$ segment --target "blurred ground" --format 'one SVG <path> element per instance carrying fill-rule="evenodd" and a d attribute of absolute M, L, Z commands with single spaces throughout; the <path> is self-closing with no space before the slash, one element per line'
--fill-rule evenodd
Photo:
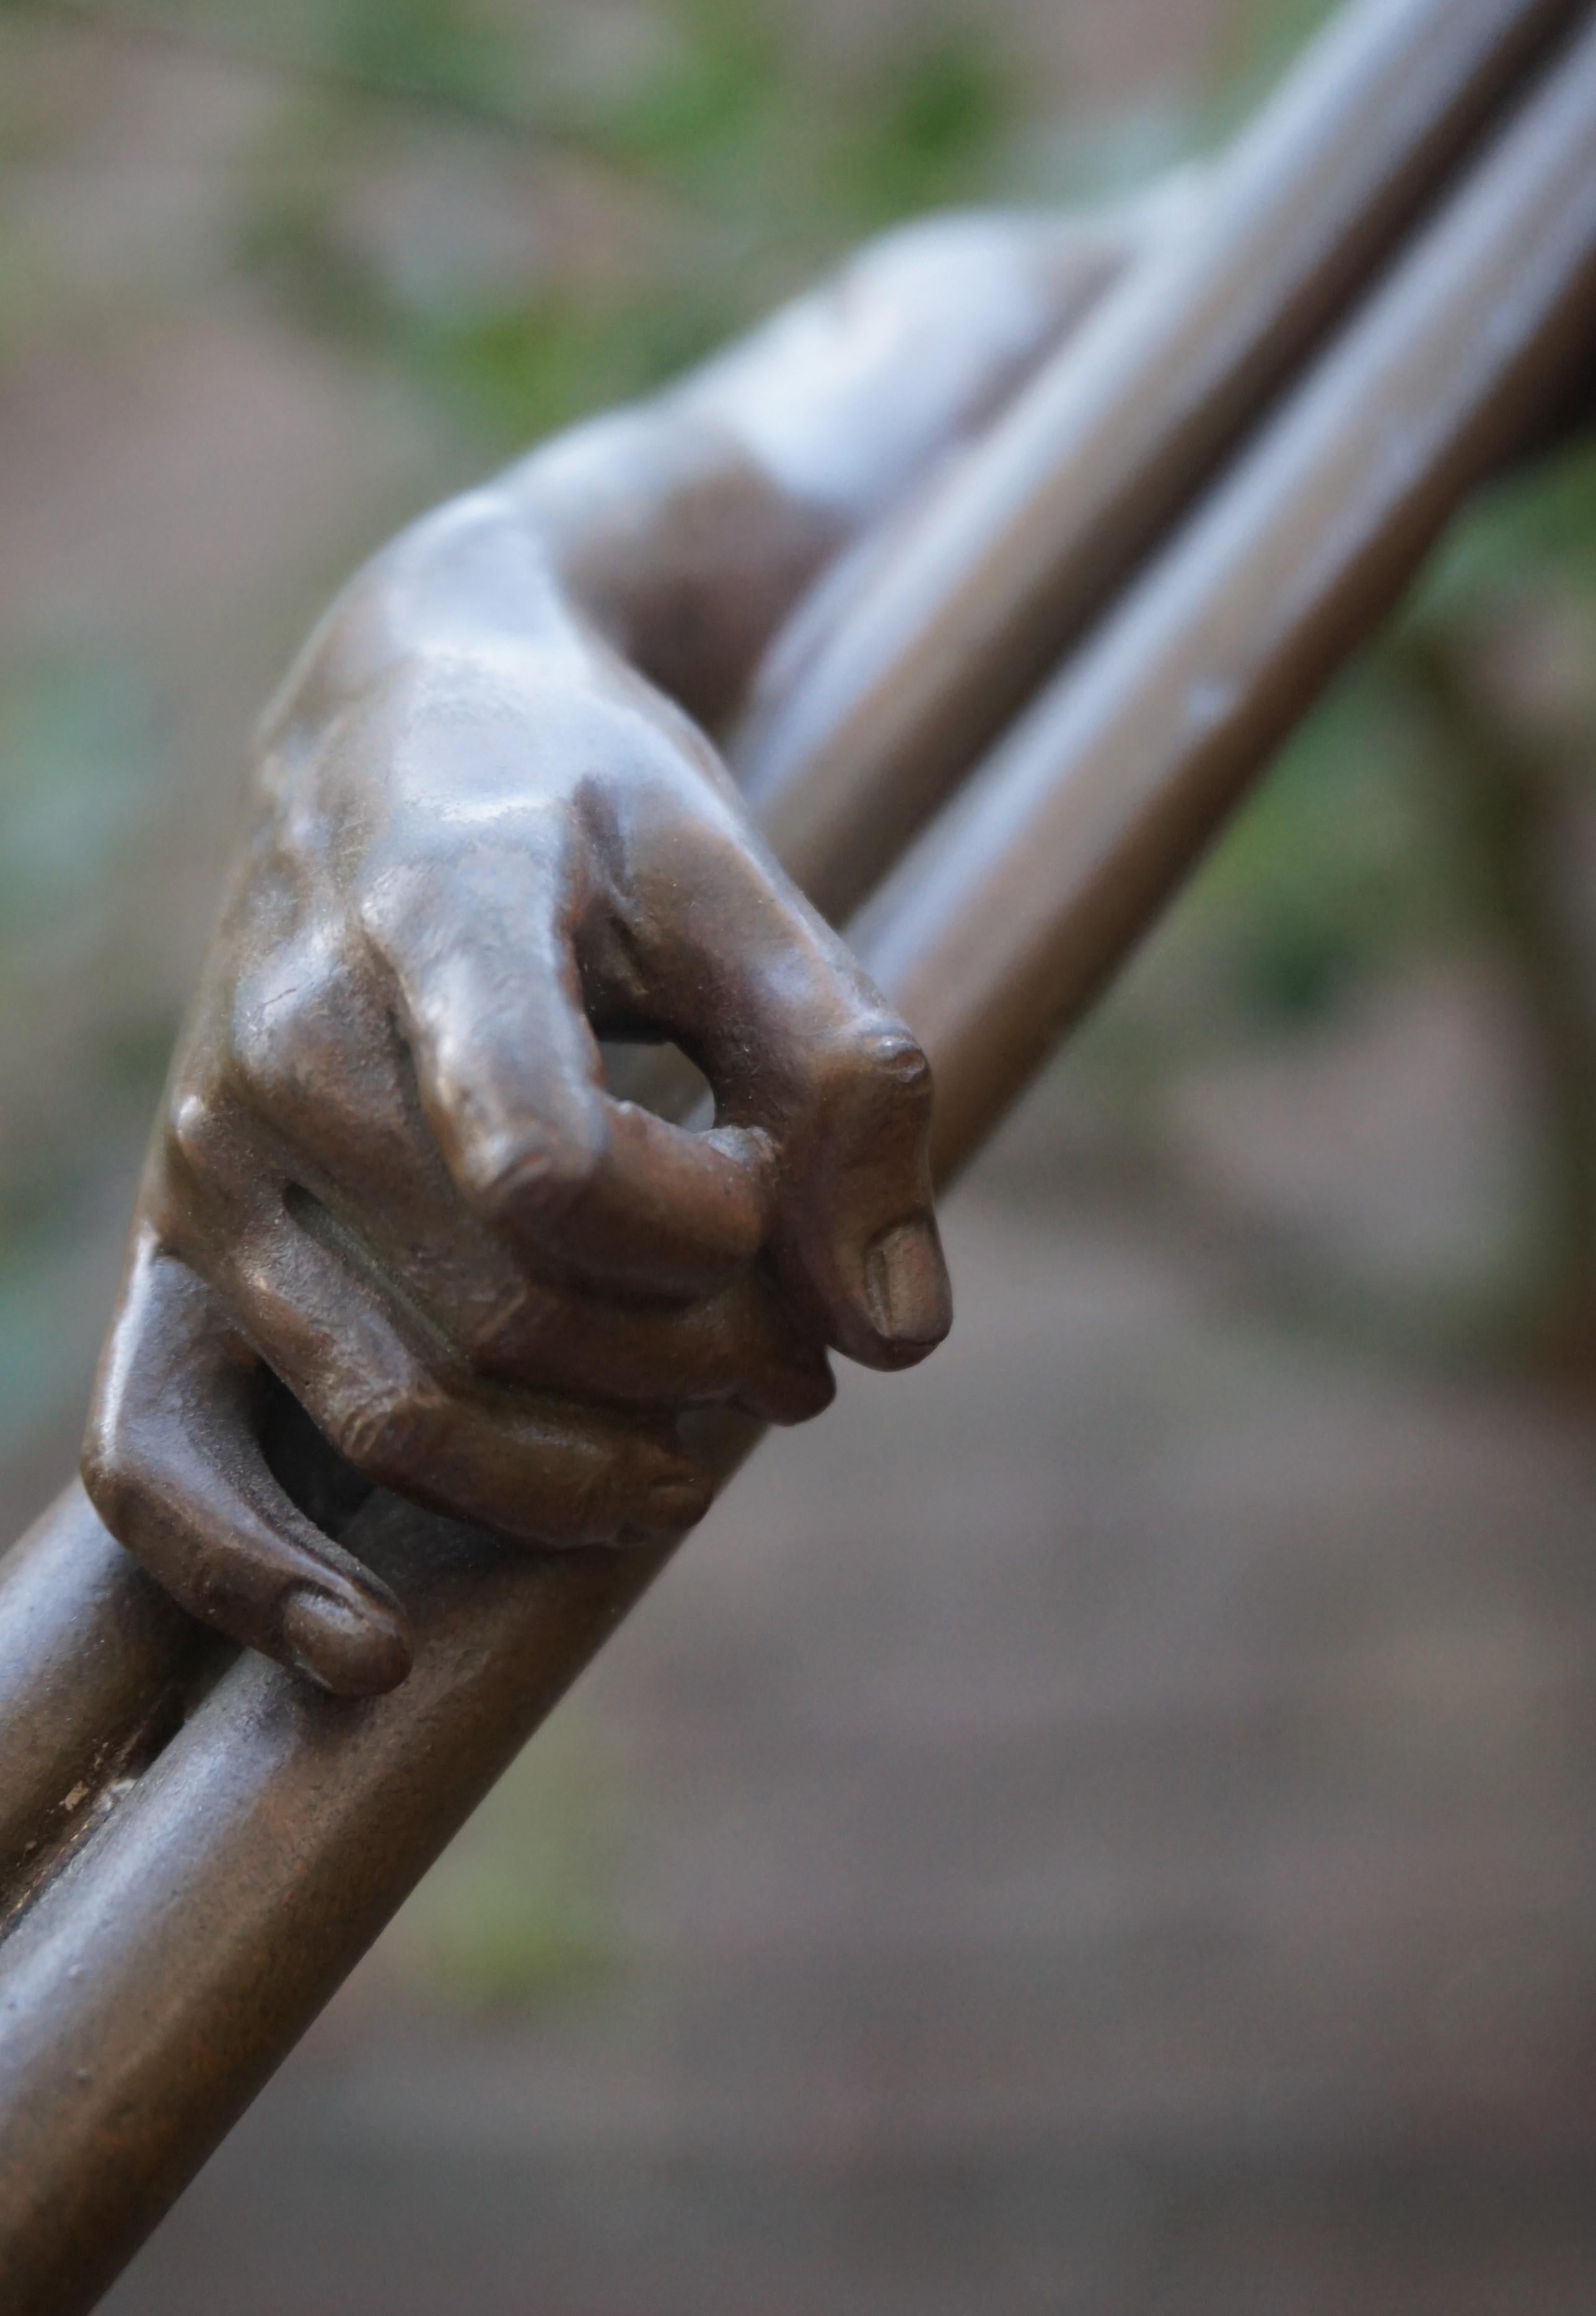
<path fill-rule="evenodd" d="M 858 1379 L 815 1431 L 774 1440 L 445 1863 L 108 2303 L 117 2314 L 698 2316 L 707 2309 L 1135 2316 L 1584 2314 L 1596 2302 L 1596 1860 L 1590 1838 L 1595 1468 L 1588 1370 L 1548 1357 L 1589 1292 L 1591 1171 L 1581 1112 L 1596 888 L 1596 469 L 1590 459 L 1511 495 L 1468 529 L 1406 628 L 1343 686 L 1126 986 L 955 1204 L 956 1337 L 913 1379 Z M 1162 165 L 1228 112 L 1293 24 L 1218 1 L 789 9 L 721 0 L 538 10 L 302 0 L 270 16 L 240 8 L 0 8 L 0 1492 L 13 1533 L 69 1470 L 141 1138 L 211 910 L 252 715 L 331 585 L 400 520 L 575 410 L 646 384 L 885 218 L 945 199 L 1056 198 Z"/>

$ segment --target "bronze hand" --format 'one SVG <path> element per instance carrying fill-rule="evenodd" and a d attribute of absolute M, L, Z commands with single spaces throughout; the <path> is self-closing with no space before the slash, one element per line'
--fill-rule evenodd
<path fill-rule="evenodd" d="M 391 1687 L 409 1664 L 406 1622 L 394 1596 L 292 1503 L 261 1445 L 272 1376 L 362 1478 L 533 1545 L 614 1544 L 691 1526 L 709 1501 L 681 1418 L 718 1402 L 792 1422 L 831 1397 L 827 1346 L 881 1368 L 910 1365 L 941 1339 L 951 1315 L 926 1170 L 930 1079 L 920 1049 L 762 844 L 700 724 L 731 712 L 770 634 L 819 566 L 985 412 L 1111 269 L 1117 252 L 1021 219 L 921 228 L 649 407 L 596 422 L 415 526 L 355 579 L 314 637 L 261 736 L 246 835 L 203 985 L 180 1047 L 140 1197 L 126 1284 L 101 1372 L 84 1474 L 104 1520 L 194 1614 L 349 1694 Z M 607 1091 L 599 1037 L 669 1038 L 700 1064 L 716 1096 L 713 1129 L 691 1133 Z"/>

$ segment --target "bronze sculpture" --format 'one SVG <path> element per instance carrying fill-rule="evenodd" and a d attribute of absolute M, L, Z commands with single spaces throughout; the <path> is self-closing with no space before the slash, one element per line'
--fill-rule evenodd
<path fill-rule="evenodd" d="M 1590 360 L 1596 269 L 1596 51 L 1588 34 L 1519 108 L 1500 144 L 1470 155 L 1485 115 L 1517 94 L 1538 46 L 1577 11 L 1519 0 L 1407 0 L 1357 13 L 1351 51 L 1392 102 L 1370 149 L 1367 86 L 1342 71 L 1340 144 L 1360 191 L 1338 229 L 1374 263 L 1368 214 L 1392 223 L 1392 185 L 1406 181 L 1404 219 L 1459 160 L 1468 167 L 1386 281 L 1311 361 L 1313 329 L 1290 343 L 1304 378 L 1231 471 L 1215 470 L 1223 427 L 1183 437 L 1187 464 L 1171 458 L 1155 547 L 1090 640 L 984 762 L 851 931 L 866 965 L 914 1025 L 939 1073 L 932 1174 L 945 1180 L 1147 921 L 1281 733 L 1391 600 L 1465 493 L 1547 420 L 1574 363 Z M 85 2305 L 304 2026 L 464 1813 L 668 1555 L 668 1537 L 619 1553 L 507 1554 L 479 1534 L 396 1504 L 379 1490 L 343 1530 L 348 1545 L 392 1575 L 423 1636 L 413 1675 L 392 1694 L 344 1703 L 254 1657 L 231 1666 L 183 1728 L 154 1707 L 193 1670 L 192 1629 L 120 1562 L 77 1498 L 49 1517 L 4 1571 L 4 1607 L 30 1639 L 0 1672 L 0 1724 L 18 1730 L 19 1912 L 0 1952 L 7 2087 L 0 2100 L 0 2231 L 27 2309 Z M 701 563 L 653 565 L 623 496 L 600 536 L 629 543 L 614 567 L 650 580 L 671 616 L 623 631 L 682 681 L 682 637 L 716 637 L 700 718 L 727 715 L 746 670 L 704 605 Z M 740 518 L 681 537 L 783 538 L 781 569 L 835 553 L 847 527 L 821 493 L 748 491 L 748 465 L 721 458 Z M 746 1376 L 722 1367 L 684 1425 L 708 1467 L 723 1473 L 746 1443 Z M 905 503 L 882 549 L 841 564 L 830 602 L 862 623 L 917 542 L 917 512 Z M 1216 374 L 1199 333 L 1190 358 L 1255 418 L 1278 384 L 1281 341 L 1264 331 Z M 758 558 L 727 595 L 736 637 L 764 634 L 777 617 Z M 1306 230 L 1279 281 L 1279 313 L 1328 318 L 1301 290 L 1324 254 Z M 828 641 L 791 637 L 788 676 L 825 704 Z M 1148 519 L 1130 459 L 1109 475 L 1121 522 Z M 334 1677 L 397 1669 L 360 1629 Z M 1413 99 L 1412 62 L 1440 32 L 1449 66 Z M 758 345 L 689 388 L 735 396 Z M 912 826 L 928 805 L 896 789 L 900 763 L 877 791 Z M 766 450 L 812 452 L 803 405 Z M 880 1080 L 918 1154 L 922 1123 L 887 1070 Z M 424 1319 L 387 1273 L 370 1273 L 425 1341 Z M 231 1085 L 197 1130 L 218 1132 L 224 1185 Z M 805 885 L 845 884 L 848 862 L 817 856 Z M 927 495 L 927 521 L 959 495 L 958 468 Z M 985 663 L 942 672 L 953 690 L 981 690 Z M 299 1214 L 361 1269 L 335 1220 Z M 807 1275 L 789 1264 L 782 1282 L 804 1322 Z M 578 467 L 566 504 L 591 514 L 595 494 Z M 126 1411 L 161 1427 L 183 1394 Z M 1027 414 L 1024 395 L 988 438 L 1000 448 Z M 596 597 L 602 617 L 638 613 L 624 592 Z M 761 1149 L 734 1143 L 721 1156 L 757 1172 Z M 897 1194 L 912 1171 L 902 1146 L 889 1154 Z M 1339 311 L 1368 276 L 1341 271 Z M 81 1761 L 64 1819 L 58 1773 Z M 726 414 L 715 409 L 708 441 L 724 455 Z M 44 1698 L 51 1743 L 31 1743 Z M 299 1002 L 290 976 L 260 995 Z M 890 432 L 874 461 L 891 486 Z M 181 1487 L 207 1466 L 173 1461 Z M 232 1069 L 236 1021 L 216 1049 Z"/>
<path fill-rule="evenodd" d="M 911 1037 L 753 830 L 705 732 L 732 715 L 774 629 L 815 574 L 983 418 L 1117 267 L 1125 236 L 998 216 L 901 232 L 654 405 L 589 423 L 411 529 L 352 582 L 315 635 L 259 735 L 246 833 L 203 985 L 181 1046 L 143 1188 L 121 1304 L 102 1372 L 85 1474 L 106 1523 L 194 1614 L 349 1695 L 390 1687 L 410 1661 L 399 1603 L 289 1501 L 258 1444 L 271 1371 L 363 1480 L 536 1545 L 610 1543 L 684 1530 L 711 1501 L 685 1417 L 718 1403 L 776 1422 L 802 1420 L 830 1398 L 827 1346 L 880 1368 L 910 1365 L 941 1340 L 951 1316 L 928 1179 L 929 1072 Z M 605 1091 L 599 1038 L 674 1039 L 712 1085 L 716 1123 L 697 1134 Z"/>
<path fill-rule="evenodd" d="M 903 229 L 651 405 L 593 422 L 416 525 L 357 577 L 324 620 L 259 735 L 248 833 L 150 1160 L 121 1306 L 103 1368 L 84 1474 L 106 1523 L 194 1614 L 348 1694 L 389 1687 L 409 1661 L 401 1608 L 290 1502 L 258 1442 L 274 1375 L 358 1474 L 442 1511 L 546 1546 L 681 1532 L 711 1498 L 682 1418 L 716 1403 L 789 1422 L 827 1403 L 827 1346 L 878 1367 L 909 1365 L 940 1340 L 950 1315 L 925 1170 L 930 1084 L 913 1044 L 739 810 L 708 736 L 745 716 L 740 752 L 776 845 L 824 908 L 851 907 L 1026 692 L 1167 505 L 1344 293 L 1564 9 L 1544 1 L 1460 25 L 1437 65 L 1424 13 L 1360 23 L 1323 62 L 1312 106 L 1275 106 L 1202 200 L 1181 188 L 1093 227 L 1041 216 L 959 218 Z M 1051 402 L 1044 382 L 924 521 L 926 477 L 985 428 L 1142 244 L 1158 252 L 1110 348 Z M 702 1065 L 717 1100 L 713 1129 L 692 1136 L 604 1091 L 598 1038 L 669 1037 Z M 1191 342 L 1219 384 L 1172 430 L 1160 398 Z M 1408 73 L 1428 65 L 1439 82 L 1408 132 Z M 804 620 L 769 654 L 782 623 L 828 566 Z M 805 836 L 825 796 L 829 873 Z"/>

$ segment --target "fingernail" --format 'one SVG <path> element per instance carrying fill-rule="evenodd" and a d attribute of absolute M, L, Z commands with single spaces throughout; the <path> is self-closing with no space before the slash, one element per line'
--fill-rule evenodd
<path fill-rule="evenodd" d="M 882 1234 L 867 1250 L 864 1267 L 866 1300 L 877 1332 L 889 1342 L 928 1350 L 944 1338 L 951 1323 L 951 1304 L 947 1275 L 934 1224 L 925 1216 L 899 1223 Z"/>
<path fill-rule="evenodd" d="M 337 1695 L 354 1697 L 382 1693 L 400 1684 L 410 1669 L 413 1655 L 409 1637 L 398 1623 L 355 1608 L 334 1596 L 308 1585 L 291 1589 L 282 1609 L 280 1628 L 285 1649 L 296 1668 Z"/>
<path fill-rule="evenodd" d="M 691 1476 L 655 1480 L 648 1489 L 648 1503 L 651 1520 L 657 1530 L 667 1533 L 680 1532 L 695 1525 L 706 1514 L 714 1497 L 709 1481 Z"/>

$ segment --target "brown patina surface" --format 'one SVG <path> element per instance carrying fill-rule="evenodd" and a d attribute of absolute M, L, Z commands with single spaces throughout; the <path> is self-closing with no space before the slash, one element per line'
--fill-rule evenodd
<path fill-rule="evenodd" d="M 671 1536 L 735 1457 L 753 1415 L 805 1412 L 825 1341 L 886 1367 L 922 1355 L 947 1323 L 928 1200 L 1097 985 L 1349 646 L 1393 599 L 1462 494 L 1542 420 L 1588 334 L 1596 225 L 1589 188 L 1593 55 L 1588 40 L 1080 658 L 1043 694 L 855 929 L 861 953 L 929 1047 L 947 1095 L 928 1154 L 923 1064 L 857 968 L 762 851 L 681 712 L 726 713 L 744 661 L 773 624 L 772 567 L 798 584 L 851 503 L 801 409 L 753 397 L 767 340 L 709 369 L 658 410 L 610 423 L 406 537 L 332 616 L 267 726 L 257 835 L 193 1041 L 181 1057 L 90 1452 L 92 1484 L 129 1540 L 213 1622 L 348 1691 L 392 1688 L 407 1651 L 390 1597 L 292 1510 L 282 1477 L 309 1495 L 313 1460 L 272 1435 L 263 1368 L 285 1373 L 358 1482 L 399 1483 L 413 1502 L 353 1509 L 347 1537 L 413 1609 L 425 1643 L 403 1688 L 352 1704 L 247 1656 L 20 1925 L 6 1959 L 17 2069 L 4 2173 L 39 2307 L 66 2258 L 85 2296 L 287 2046 L 449 1831 L 645 1584 L 666 1547 L 518 1558 L 480 1528 L 555 1544 Z M 696 1049 L 721 1100 L 721 1137 L 686 1138 L 604 1091 L 594 1025 Z M 771 539 L 720 628 L 691 554 L 654 568 L 638 507 L 732 509 L 739 540 Z M 709 1308 L 695 1386 L 666 1437 L 645 1318 Z M 981 361 L 920 364 L 932 442 L 991 403 L 991 341 Z M 530 829 L 523 767 L 546 735 L 528 708 L 526 645 L 504 605 L 549 611 L 533 653 L 557 714 Z M 1021 238 L 1021 340 L 1056 318 L 1057 228 Z M 370 1053 L 338 1041 L 380 994 L 375 1082 L 349 1132 L 317 1143 Z M 829 295 L 798 317 L 798 347 L 834 356 L 860 301 Z M 530 1052 L 512 970 L 530 922 L 544 1045 Z M 627 1314 L 600 1360 L 584 1322 L 605 1304 Z M 57 2191 L 18 2135 L 40 2125 L 63 2173 Z M 867 481 L 869 509 L 907 481 L 883 453 Z M 527 1276 L 563 1315 L 544 1330 L 527 1311 Z M 778 1316 L 724 1306 L 751 1279 Z M 351 1313 L 369 1358 L 357 1375 L 338 1327 Z M 464 744 L 472 775 L 450 788 L 437 769 Z M 547 1509 L 525 1515 L 527 1484 L 547 1468 Z M 400 1218 L 387 1243 L 360 1190 Z M 696 700 L 682 637 L 703 642 Z M 674 706 L 637 687 L 670 671 Z M 451 1530 L 414 1501 L 474 1516 Z M 595 1502 L 596 1463 L 620 1483 Z"/>

